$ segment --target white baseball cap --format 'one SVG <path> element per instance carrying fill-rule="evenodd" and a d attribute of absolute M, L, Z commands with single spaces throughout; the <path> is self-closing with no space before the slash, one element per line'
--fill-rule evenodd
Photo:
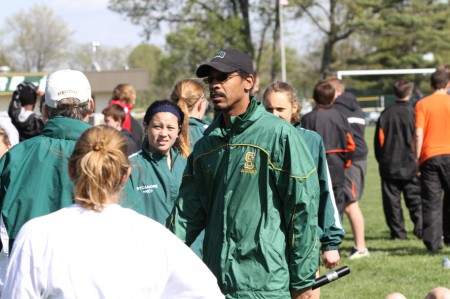
<path fill-rule="evenodd" d="M 91 98 L 91 87 L 89 82 L 85 75 L 82 72 L 74 70 L 67 69 L 65 70 L 60 70 L 53 73 L 48 76 L 46 85 L 45 94 L 45 104 L 52 108 L 57 108 L 60 100 L 67 98 L 74 98 L 79 99 L 80 103 L 88 102 Z"/>

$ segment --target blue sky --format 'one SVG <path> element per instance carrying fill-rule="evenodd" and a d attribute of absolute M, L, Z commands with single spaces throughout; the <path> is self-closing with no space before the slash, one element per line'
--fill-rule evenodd
<path fill-rule="evenodd" d="M 53 10 L 54 14 L 64 19 L 69 28 L 74 32 L 73 40 L 77 43 L 90 43 L 94 41 L 99 42 L 103 45 L 120 47 L 130 45 L 138 45 L 142 40 L 139 34 L 140 28 L 123 19 L 122 16 L 107 9 L 108 0 L 7 0 L 2 3 L 0 11 L 0 27 L 4 19 L 21 10 L 27 11 L 35 4 L 45 4 Z M 154 36 L 150 42 L 160 45 L 164 42 L 164 38 L 160 36 Z"/>

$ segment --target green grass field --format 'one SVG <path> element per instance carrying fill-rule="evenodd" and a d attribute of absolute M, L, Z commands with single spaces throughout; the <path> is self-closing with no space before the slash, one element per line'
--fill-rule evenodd
<path fill-rule="evenodd" d="M 344 226 L 346 235 L 340 248 L 341 260 L 339 267 L 347 266 L 352 270 L 350 274 L 321 288 L 321 298 L 345 299 L 362 298 L 369 299 L 373 298 L 382 299 L 391 292 L 401 292 L 409 299 L 422 299 L 429 290 L 437 286 L 444 286 L 450 288 L 450 270 L 442 269 L 442 258 L 450 255 L 450 248 L 445 247 L 441 253 L 434 255 L 427 252 L 421 240 L 417 239 L 412 233 L 412 223 L 406 208 L 403 203 L 404 214 L 408 236 L 408 240 L 390 240 L 389 231 L 385 222 L 382 204 L 380 182 L 377 163 L 374 157 L 373 148 L 374 127 L 366 127 L 366 140 L 369 146 L 368 169 L 365 188 L 360 205 L 365 218 L 366 243 L 370 253 L 370 257 L 357 260 L 350 260 L 345 257 L 353 245 L 353 237 L 349 223 L 348 218 L 344 216 Z M 322 267 L 321 275 L 330 271 Z"/>

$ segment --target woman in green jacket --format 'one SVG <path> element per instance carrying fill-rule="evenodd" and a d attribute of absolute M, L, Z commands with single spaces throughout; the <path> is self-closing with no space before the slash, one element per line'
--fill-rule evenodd
<path fill-rule="evenodd" d="M 321 136 L 315 132 L 300 128 L 299 121 L 300 106 L 294 88 L 286 82 L 272 82 L 265 91 L 263 97 L 263 102 L 267 111 L 289 122 L 295 126 L 304 140 L 310 151 L 317 169 L 320 183 L 320 200 L 319 204 L 317 233 L 321 243 L 321 248 L 323 252 L 323 262 L 325 267 L 331 269 L 339 264 L 340 258 L 338 247 L 345 233 L 342 227 L 339 214 L 337 210 L 326 161 L 326 157 L 325 148 Z M 316 299 L 320 297 L 320 288 L 313 291 L 311 299 Z M 315 276 L 319 277 L 319 270 Z"/>
<path fill-rule="evenodd" d="M 151 104 L 147 110 L 144 119 L 145 137 L 141 151 L 134 154 L 129 157 L 130 162 L 132 166 L 132 172 L 130 178 L 131 184 L 137 196 L 138 201 L 142 203 L 142 209 L 145 215 L 157 221 L 162 224 L 165 224 L 166 220 L 171 212 L 178 195 L 179 188 L 186 163 L 186 158 L 189 154 L 189 139 L 186 133 L 189 131 L 183 125 L 185 116 L 181 109 L 172 101 L 165 99 Z M 199 239 L 192 247 L 195 252 L 200 256 L 201 240 Z"/>
<path fill-rule="evenodd" d="M 183 111 L 186 116 L 185 120 L 184 127 L 189 127 L 189 135 L 191 150 L 195 143 L 202 137 L 204 132 L 209 125 L 209 123 L 203 120 L 208 104 L 205 94 L 205 88 L 199 81 L 192 79 L 187 79 L 176 82 L 171 94 L 170 99 L 176 103 Z"/>
<path fill-rule="evenodd" d="M 186 140 L 182 134 L 183 130 L 183 126 L 184 114 L 178 106 L 169 100 L 162 100 L 152 103 L 148 108 L 144 117 L 144 122 L 145 136 L 142 149 L 129 157 L 132 167 L 132 171 L 131 180 L 133 188 L 142 204 L 145 215 L 163 224 L 173 208 L 174 202 L 178 195 L 178 191 L 185 166 L 189 147 Z"/>

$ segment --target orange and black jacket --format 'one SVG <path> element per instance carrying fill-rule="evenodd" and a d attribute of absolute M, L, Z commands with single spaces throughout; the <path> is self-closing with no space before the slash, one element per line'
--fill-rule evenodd
<path fill-rule="evenodd" d="M 382 112 L 377 122 L 374 142 L 375 156 L 378 162 L 380 176 L 386 179 L 391 179 L 410 180 L 416 175 L 416 168 L 414 138 L 415 130 L 414 108 L 407 102 L 401 101 L 397 101 Z"/>
<path fill-rule="evenodd" d="M 365 123 L 364 113 L 356 99 L 355 95 L 349 92 L 345 92 L 337 98 L 333 104 L 333 107 L 344 115 L 350 125 L 351 132 L 356 146 L 355 152 L 354 152 L 352 157 L 352 161 L 367 160 L 368 148 L 367 144 L 365 140 L 365 129 L 366 121 Z"/>
<path fill-rule="evenodd" d="M 355 144 L 350 131 L 350 126 L 344 115 L 331 106 L 327 106 L 317 105 L 315 109 L 302 117 L 301 126 L 304 128 L 317 132 L 323 139 L 326 151 L 328 165 L 332 181 L 333 187 L 343 186 L 345 182 L 345 169 L 350 167 L 353 153 L 355 150 Z"/>

